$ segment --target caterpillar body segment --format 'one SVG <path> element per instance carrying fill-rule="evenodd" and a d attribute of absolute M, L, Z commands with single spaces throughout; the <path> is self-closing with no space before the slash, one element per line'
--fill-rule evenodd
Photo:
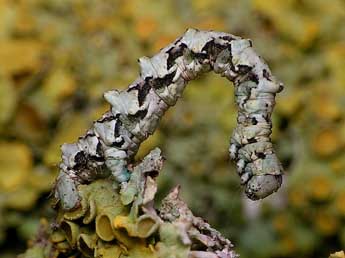
<path fill-rule="evenodd" d="M 139 59 L 140 75 L 125 91 L 112 90 L 104 94 L 106 101 L 110 103 L 111 109 L 104 114 L 102 118 L 96 121 L 86 135 L 80 138 L 77 144 L 67 144 L 62 146 L 62 158 L 55 196 L 60 200 L 64 209 L 72 209 L 78 206 L 79 198 L 76 190 L 79 184 L 87 183 L 106 174 L 98 171 L 107 171 L 118 183 L 126 183 L 130 177 L 131 169 L 127 166 L 137 152 L 141 142 L 148 138 L 157 128 L 160 120 L 168 108 L 175 104 L 189 81 L 194 79 L 201 74 L 212 70 L 233 82 L 238 110 L 237 126 L 234 130 L 230 142 L 229 152 L 230 158 L 236 162 L 237 170 L 248 197 L 254 200 L 265 197 L 278 189 L 282 182 L 282 167 L 273 149 L 270 137 L 272 125 L 271 116 L 275 103 L 275 95 L 283 89 L 283 85 L 277 81 L 270 71 L 266 63 L 254 51 L 250 40 L 240 38 L 227 33 L 189 29 L 184 35 L 163 49 L 157 54 L 151 58 L 143 57 Z M 73 196 L 66 197 L 66 193 Z"/>

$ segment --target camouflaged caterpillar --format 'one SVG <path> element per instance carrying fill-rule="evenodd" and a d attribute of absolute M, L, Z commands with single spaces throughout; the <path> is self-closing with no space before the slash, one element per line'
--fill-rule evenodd
<path fill-rule="evenodd" d="M 236 100 L 238 107 L 238 123 L 231 138 L 229 151 L 231 159 L 236 162 L 238 171 L 247 196 L 254 200 L 263 198 L 278 190 L 282 182 L 282 167 L 273 149 L 270 137 L 272 125 L 271 120 L 271 115 L 275 102 L 275 95 L 283 89 L 283 85 L 277 81 L 270 71 L 267 65 L 253 50 L 251 41 L 225 33 L 212 31 L 201 31 L 189 28 L 184 35 L 163 49 L 157 54 L 151 58 L 143 57 L 139 59 L 141 71 L 140 76 L 124 91 L 113 90 L 105 93 L 104 97 L 111 105 L 111 109 L 103 115 L 101 119 L 95 121 L 91 129 L 75 143 L 62 145 L 62 162 L 60 166 L 60 173 L 56 181 L 55 192 L 55 199 L 61 202 L 63 209 L 70 210 L 78 207 L 80 200 L 77 185 L 88 183 L 100 177 L 111 176 L 118 182 L 125 186 L 130 176 L 129 162 L 137 152 L 139 145 L 155 131 L 161 118 L 169 107 L 174 105 L 182 93 L 188 81 L 195 79 L 199 75 L 212 70 L 234 83 Z"/>

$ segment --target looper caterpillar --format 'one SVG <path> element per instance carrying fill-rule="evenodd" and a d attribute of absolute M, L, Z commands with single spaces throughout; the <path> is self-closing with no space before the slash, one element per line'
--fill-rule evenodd
<path fill-rule="evenodd" d="M 61 201 L 62 208 L 69 210 L 78 207 L 80 199 L 77 186 L 111 174 L 114 179 L 124 185 L 130 177 L 131 172 L 128 163 L 135 155 L 142 141 L 154 132 L 161 118 L 169 107 L 174 105 L 182 93 L 188 81 L 195 79 L 199 75 L 212 70 L 234 83 L 236 100 L 238 107 L 237 125 L 231 138 L 229 151 L 231 159 L 237 163 L 237 170 L 248 197 L 254 200 L 263 198 L 278 190 L 282 182 L 282 167 L 274 151 L 270 138 L 272 125 L 271 116 L 275 102 L 275 95 L 283 89 L 283 85 L 277 81 L 270 71 L 266 63 L 254 52 L 251 41 L 222 32 L 204 31 L 189 29 L 184 35 L 163 49 L 157 54 L 151 58 L 143 57 L 138 60 L 141 70 L 140 76 L 124 91 L 113 90 L 105 93 L 104 97 L 111 105 L 111 109 L 95 122 L 85 135 L 80 137 L 76 143 L 62 145 L 62 161 L 60 165 L 60 173 L 56 181 L 55 198 Z"/>

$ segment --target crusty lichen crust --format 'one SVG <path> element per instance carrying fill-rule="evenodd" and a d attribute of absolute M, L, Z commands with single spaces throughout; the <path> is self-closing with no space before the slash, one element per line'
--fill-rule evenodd
<path fill-rule="evenodd" d="M 278 190 L 282 182 L 282 167 L 273 149 L 270 137 L 272 125 L 271 118 L 272 111 L 275 104 L 275 95 L 283 89 L 282 84 L 277 81 L 264 61 L 255 53 L 251 41 L 222 32 L 204 31 L 189 29 L 184 35 L 163 49 L 157 54 L 151 58 L 143 57 L 139 59 L 141 72 L 139 77 L 124 91 L 113 90 L 105 93 L 104 97 L 111 105 L 111 109 L 107 112 L 75 143 L 62 145 L 62 162 L 60 166 L 60 173 L 56 181 L 55 196 L 65 210 L 72 210 L 81 205 L 81 198 L 78 192 L 78 184 L 88 184 L 98 178 L 111 176 L 115 182 L 119 182 L 123 188 L 130 179 L 132 171 L 129 164 L 138 150 L 141 143 L 155 131 L 161 118 L 169 107 L 174 105 L 181 95 L 187 83 L 203 73 L 213 71 L 233 82 L 235 89 L 236 100 L 238 107 L 238 122 L 231 139 L 229 151 L 231 159 L 237 163 L 237 170 L 248 197 L 254 200 L 265 197 Z"/>

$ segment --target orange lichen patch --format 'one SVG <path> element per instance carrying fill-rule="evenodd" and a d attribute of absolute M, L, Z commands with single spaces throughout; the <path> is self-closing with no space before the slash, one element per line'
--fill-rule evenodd
<path fill-rule="evenodd" d="M 23 185 L 24 185 L 30 172 L 32 168 L 32 157 L 31 152 L 27 146 L 23 144 L 19 143 L 14 143 L 4 142 L 0 144 L 0 190 L 5 192 L 14 191 Z"/>
<path fill-rule="evenodd" d="M 330 128 L 321 131 L 315 134 L 312 138 L 311 143 L 311 147 L 314 153 L 322 157 L 328 157 L 336 153 L 341 147 L 341 145 L 339 141 L 339 136 L 336 131 L 332 128 Z"/>
<path fill-rule="evenodd" d="M 328 177 L 320 175 L 321 176 L 316 176 L 310 179 L 309 188 L 309 193 L 312 198 L 320 201 L 328 199 L 331 195 L 333 190 L 333 186 L 332 182 Z"/>
<path fill-rule="evenodd" d="M 323 211 L 319 211 L 316 215 L 313 221 L 314 221 L 315 227 L 319 230 L 321 234 L 326 235 L 332 235 L 332 234 L 336 233 L 339 227 L 339 222 L 337 217 L 333 215 Z"/>
<path fill-rule="evenodd" d="M 148 17 L 144 17 L 137 20 L 136 19 L 135 30 L 137 34 L 141 40 L 148 40 L 156 31 L 158 27 L 158 23 L 155 19 Z"/>
<path fill-rule="evenodd" d="M 24 71 L 33 71 L 37 70 L 40 64 L 40 55 L 42 51 L 43 46 L 38 41 L 32 40 L 8 40 L 4 41 L 0 41 L 0 72 L 3 72 L 5 74 L 10 74 L 19 72 Z"/>

